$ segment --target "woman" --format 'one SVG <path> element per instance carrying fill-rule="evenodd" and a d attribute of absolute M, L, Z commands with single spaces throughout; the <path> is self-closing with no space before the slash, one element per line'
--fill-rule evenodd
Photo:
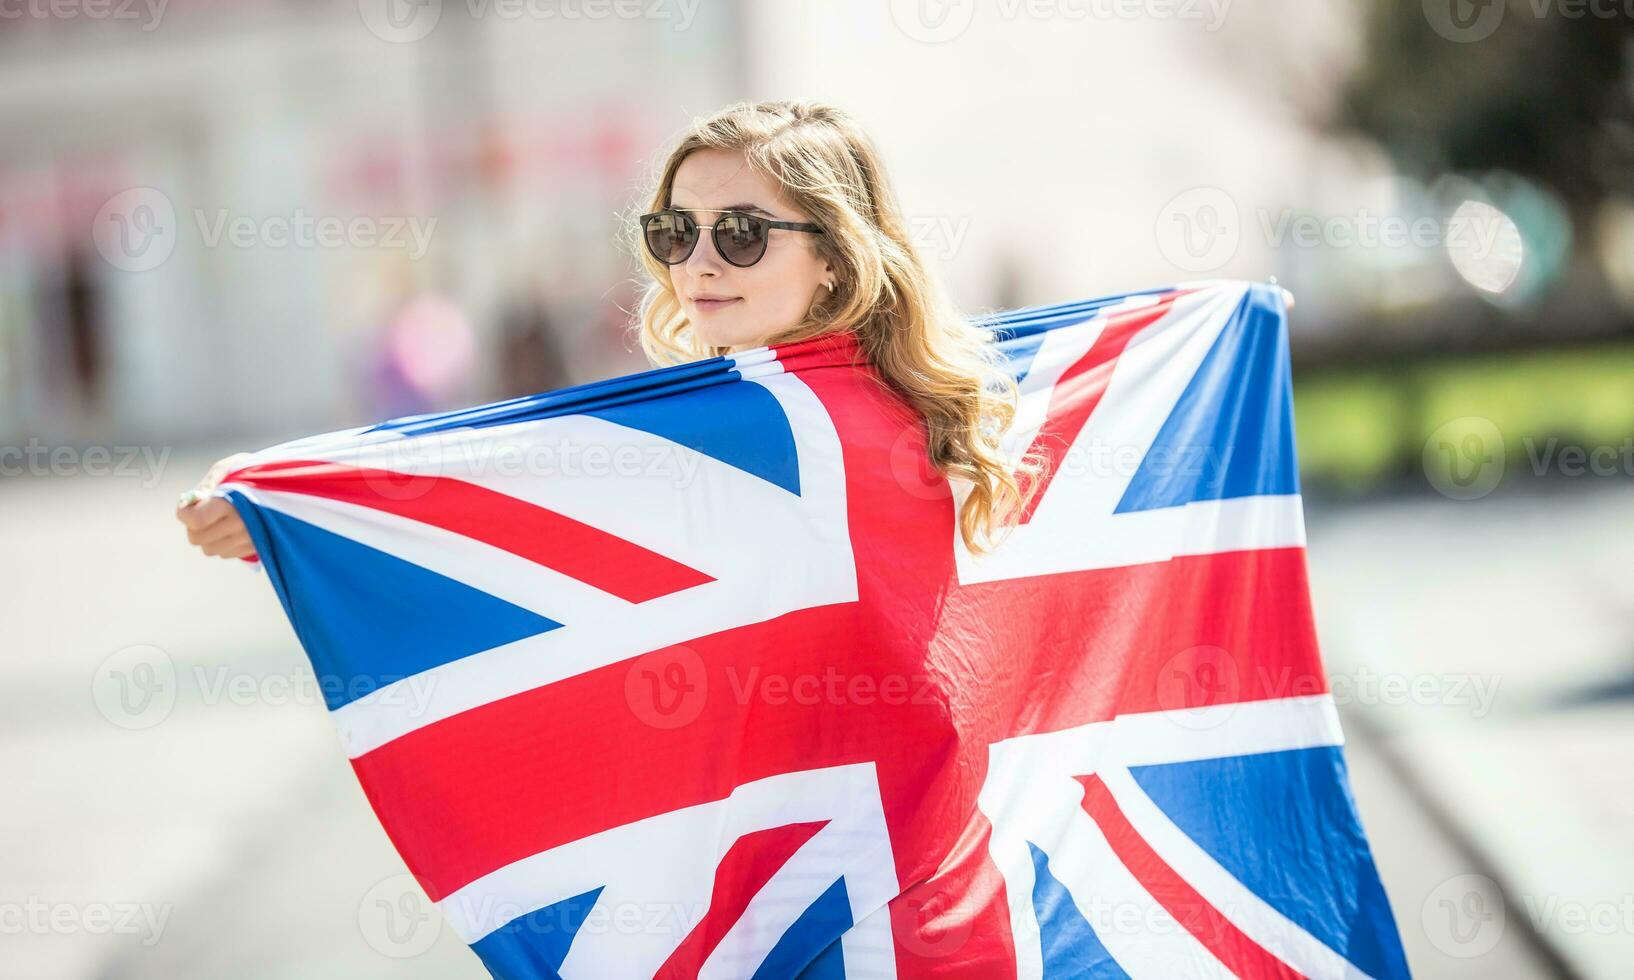
<path fill-rule="evenodd" d="M 989 823 L 978 807 L 993 743 L 1042 719 L 1105 718 L 1122 699 L 1124 669 L 1090 654 L 1128 641 L 1131 622 L 1167 616 L 1179 629 L 1222 630 L 1218 617 L 1172 615 L 1168 594 L 1139 580 L 1144 612 L 1118 606 L 1116 589 L 959 588 L 950 523 L 972 551 L 989 551 L 1017 523 L 1042 483 L 1042 459 L 1012 460 L 1001 444 L 1017 415 L 1018 393 L 987 328 L 971 325 L 948 304 L 916 251 L 873 146 L 851 118 L 810 101 L 738 104 L 695 125 L 669 156 L 640 220 L 630 224 L 650 280 L 638 314 L 641 345 L 657 367 L 778 344 L 782 350 L 832 335 L 846 365 L 805 374 L 843 435 L 847 516 L 865 529 L 847 540 L 870 557 L 845 563 L 847 598 L 749 620 L 752 640 L 733 639 L 731 628 L 664 645 L 630 657 L 615 643 L 556 680 L 540 681 L 545 656 L 531 654 L 489 673 L 480 655 L 433 660 L 449 694 L 439 713 L 401 713 L 358 735 L 353 763 L 407 862 L 459 852 L 437 895 L 488 895 L 489 877 L 592 838 L 621 847 L 656 827 L 684 827 L 701 852 L 736 840 L 707 870 L 746 901 L 778 864 L 771 849 L 819 832 L 830 818 L 763 825 L 759 799 L 805 803 L 815 779 L 860 777 L 863 789 L 834 792 L 832 849 L 885 872 L 837 881 L 843 914 L 819 898 L 788 934 L 838 953 L 842 933 L 859 938 L 844 956 L 895 955 L 900 975 L 985 976 L 1016 966 L 1004 880 L 989 855 Z M 464 927 L 490 970 L 540 954 L 529 923 L 597 903 L 602 887 L 579 894 L 516 899 L 527 915 L 485 917 Z M 643 934 L 642 956 L 673 939 L 662 975 L 695 975 L 736 913 L 746 915 L 740 937 L 783 919 L 723 901 L 721 917 L 676 936 L 666 924 Z M 212 498 L 179 507 L 191 541 L 211 556 L 250 557 L 255 547 L 231 503 Z M 765 667 L 782 678 L 868 680 L 870 687 L 803 703 L 737 686 Z M 685 896 L 700 881 L 690 864 L 653 870 L 621 857 L 654 896 Z M 746 599 L 757 615 L 784 609 L 761 601 L 777 589 L 732 578 L 712 595 Z M 905 442 L 917 477 L 946 476 L 929 495 L 891 471 Z M 561 819 L 542 822 L 507 774 L 518 773 Z M 661 699 L 676 691 L 704 713 L 674 724 Z M 617 607 L 650 628 L 679 604 Z M 630 800 L 660 759 L 662 802 Z M 397 597 L 384 587 L 346 590 L 371 611 Z M 208 493 L 238 462 L 218 462 L 195 493 Z M 328 666 L 319 673 L 355 680 L 362 670 Z M 586 955 L 611 955 L 605 930 Z M 558 805 L 556 786 L 573 785 L 572 806 Z M 883 693 L 890 680 L 912 683 L 894 699 Z M 449 748 L 502 745 L 501 752 L 449 752 Z M 307 631 L 324 643 L 325 625 L 307 623 Z M 601 836 L 641 824 L 639 836 Z M 762 910 L 783 900 L 773 888 Z"/>
<path fill-rule="evenodd" d="M 999 447 L 1016 414 L 1017 391 L 1013 379 L 1001 369 L 987 329 L 972 325 L 949 304 L 910 239 L 905 220 L 872 142 L 848 114 L 811 100 L 736 104 L 696 124 L 669 156 L 644 216 L 630 225 L 650 281 L 640 308 L 640 340 L 655 367 L 852 330 L 881 381 L 925 420 L 930 462 L 965 491 L 958 517 L 961 536 L 972 551 L 986 551 L 1025 506 L 1042 464 L 1032 457 L 1013 465 Z M 229 501 L 207 495 L 243 454 L 217 462 L 176 509 L 191 542 L 209 556 L 247 558 L 255 554 L 250 535 Z"/>

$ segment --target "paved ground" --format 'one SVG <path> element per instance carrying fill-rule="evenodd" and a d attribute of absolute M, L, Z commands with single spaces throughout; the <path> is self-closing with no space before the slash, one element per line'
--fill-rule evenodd
<path fill-rule="evenodd" d="M 435 917 L 418 921 L 410 882 L 352 775 L 274 594 L 260 572 L 191 554 L 169 510 L 209 460 L 170 460 L 157 484 L 144 476 L 32 480 L 0 486 L 0 538 L 8 545 L 0 573 L 10 644 L 0 668 L 0 772 L 7 774 L 6 800 L 26 802 L 0 808 L 0 902 L 22 908 L 35 898 L 39 928 L 1 936 L 0 978 L 487 977 L 473 956 Z M 145 700 L 118 686 L 120 677 L 145 682 L 143 689 L 174 693 Z M 399 910 L 400 933 L 391 935 L 381 900 Z"/>
<path fill-rule="evenodd" d="M 187 549 L 169 508 L 209 459 L 189 456 L 125 477 L 32 478 L 0 484 L 0 595 L 6 595 L 7 655 L 0 659 L 0 769 L 8 782 L 0 826 L 1 978 L 317 977 L 485 977 L 475 959 L 423 904 L 353 779 L 270 587 L 247 567 L 201 559 Z M 1419 501 L 1340 510 L 1311 506 L 1312 569 L 1327 658 L 1341 690 L 1354 788 L 1419 977 L 1542 977 L 1556 972 L 1528 940 L 1528 920 L 1585 976 L 1626 976 L 1634 929 L 1605 911 L 1634 889 L 1630 701 L 1616 695 L 1629 670 L 1631 588 L 1612 531 L 1634 526 L 1634 492 L 1602 486 L 1470 503 Z M 1368 672 L 1424 681 L 1404 704 Z M 1470 875 L 1485 875 L 1508 892 L 1485 894 Z M 1560 707 L 1599 691 L 1595 704 Z"/>
<path fill-rule="evenodd" d="M 1422 497 L 1334 511 L 1308 504 L 1313 592 L 1327 665 L 1351 733 L 1369 739 L 1375 758 L 1389 761 L 1397 786 L 1412 787 L 1418 811 L 1450 829 L 1461 856 L 1428 869 L 1431 854 L 1397 846 L 1393 823 L 1403 808 L 1380 805 L 1391 791 L 1358 785 L 1357 790 L 1416 972 L 1424 976 L 1515 976 L 1528 932 L 1550 953 L 1526 959 L 1552 973 L 1626 979 L 1634 957 L 1634 743 L 1634 571 L 1629 538 L 1634 525 L 1634 487 L 1625 482 L 1559 480 L 1468 502 Z"/>

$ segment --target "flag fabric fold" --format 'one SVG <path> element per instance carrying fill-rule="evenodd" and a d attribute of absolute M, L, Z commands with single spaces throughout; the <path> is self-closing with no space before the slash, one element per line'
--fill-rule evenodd
<path fill-rule="evenodd" d="M 1350 794 L 1338 721 L 1318 650 L 1307 583 L 1284 307 L 1274 285 L 1211 281 L 982 317 L 1023 396 L 1005 451 L 1050 462 L 1035 501 L 993 554 L 971 554 L 957 532 L 963 489 L 929 465 L 924 422 L 879 378 L 848 331 L 476 407 L 313 436 L 260 451 L 223 481 L 318 679 L 345 752 L 382 826 L 431 902 L 495 977 L 1402 977 L 1408 973 L 1393 917 Z"/>

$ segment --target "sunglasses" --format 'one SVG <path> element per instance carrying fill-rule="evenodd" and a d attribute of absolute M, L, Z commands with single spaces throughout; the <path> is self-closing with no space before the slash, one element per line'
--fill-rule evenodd
<path fill-rule="evenodd" d="M 717 253 L 729 264 L 740 267 L 751 267 L 764 256 L 772 228 L 823 235 L 823 229 L 813 224 L 771 220 L 744 211 L 711 209 L 691 209 L 720 214 L 710 229 Z M 675 265 L 687 260 L 694 250 L 701 236 L 700 226 L 686 211 L 667 209 L 640 216 L 646 247 L 656 260 L 666 265 Z"/>

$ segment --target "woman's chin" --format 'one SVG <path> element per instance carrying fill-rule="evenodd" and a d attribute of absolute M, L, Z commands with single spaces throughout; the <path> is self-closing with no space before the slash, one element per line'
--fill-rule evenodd
<path fill-rule="evenodd" d="M 744 350 L 763 345 L 760 337 L 755 331 L 723 329 L 718 325 L 711 324 L 712 329 L 698 330 L 698 335 L 706 345 L 713 347 L 722 347 Z"/>

